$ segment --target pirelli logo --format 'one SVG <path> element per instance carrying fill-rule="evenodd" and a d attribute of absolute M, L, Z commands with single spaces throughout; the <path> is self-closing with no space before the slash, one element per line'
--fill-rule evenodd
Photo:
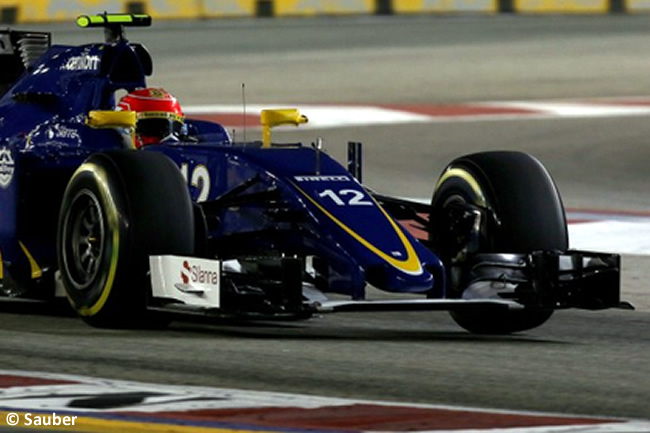
<path fill-rule="evenodd" d="M 350 177 L 346 175 L 304 175 L 300 176 L 294 176 L 294 179 L 298 182 L 345 182 L 350 180 Z"/>

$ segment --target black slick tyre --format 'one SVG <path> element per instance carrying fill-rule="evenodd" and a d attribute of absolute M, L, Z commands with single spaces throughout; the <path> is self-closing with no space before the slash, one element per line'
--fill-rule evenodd
<path fill-rule="evenodd" d="M 146 306 L 150 292 L 148 256 L 163 254 L 191 255 L 194 251 L 194 220 L 191 202 L 186 184 L 176 165 L 162 153 L 143 151 L 112 151 L 93 155 L 76 170 L 65 191 L 59 218 L 57 251 L 59 268 L 68 299 L 75 310 L 87 323 L 99 327 L 124 327 L 147 326 Z"/>
<path fill-rule="evenodd" d="M 431 241 L 448 269 L 452 269 L 452 261 L 457 260 L 466 240 L 449 226 L 447 217 L 454 207 L 473 206 L 486 210 L 495 223 L 488 225 L 474 245 L 477 253 L 527 253 L 537 250 L 553 250 L 564 251 L 568 249 L 568 235 L 564 208 L 556 186 L 548 172 L 538 160 L 526 153 L 511 151 L 493 151 L 473 154 L 461 157 L 449 164 L 438 181 L 432 200 L 432 212 Z M 539 310 L 525 309 L 520 311 L 474 310 L 452 311 L 450 316 L 463 328 L 473 333 L 494 334 L 505 334 L 532 329 L 546 322 L 552 314 L 552 310 Z M 463 280 L 457 275 L 449 275 L 449 297 L 460 298 L 464 289 Z"/>

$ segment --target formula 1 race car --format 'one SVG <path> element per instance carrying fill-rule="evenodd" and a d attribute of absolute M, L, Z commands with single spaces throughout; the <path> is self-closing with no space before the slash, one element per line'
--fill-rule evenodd
<path fill-rule="evenodd" d="M 301 124 L 307 119 L 294 109 L 262 111 L 263 141 L 236 143 L 218 123 L 187 119 L 184 140 L 134 149 L 132 132 L 136 117 L 133 111 L 116 111 L 116 94 L 146 87 L 146 77 L 152 74 L 152 60 L 145 46 L 125 40 L 124 26 L 147 26 L 150 16 L 105 14 L 78 18 L 80 27 L 103 27 L 107 41 L 75 47 L 52 45 L 50 33 L 0 30 L 0 92 L 0 277 L 3 296 L 47 301 L 66 296 L 76 312 L 92 326 L 139 326 L 189 315 L 259 319 L 304 319 L 321 312 L 447 310 L 461 327 L 475 333 L 511 333 L 538 327 L 556 310 L 568 308 L 599 309 L 620 307 L 620 259 L 618 255 L 569 250 L 565 211 L 554 182 L 540 162 L 528 154 L 508 150 L 465 155 L 451 162 L 437 181 L 430 204 L 376 194 L 361 184 L 361 144 L 349 142 L 347 166 L 340 165 L 315 144 L 273 143 L 270 129 L 281 124 Z M 404 295 L 370 299 L 366 296 L 367 287 Z M 404 228 L 415 225 L 419 236 Z"/>

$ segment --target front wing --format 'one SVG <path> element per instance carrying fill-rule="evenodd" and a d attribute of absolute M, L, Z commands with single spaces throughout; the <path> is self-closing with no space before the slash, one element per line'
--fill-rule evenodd
<path fill-rule="evenodd" d="M 315 313 L 379 311 L 426 311 L 479 309 L 530 310 L 630 308 L 631 304 L 620 301 L 620 255 L 577 251 L 562 252 L 535 252 L 528 254 L 478 254 L 471 266 L 472 279 L 464 295 L 458 299 L 417 297 L 411 294 L 397 300 L 392 294 L 390 298 L 353 300 L 332 300 L 303 279 L 304 265 L 303 260 L 292 258 L 277 259 L 277 271 L 272 274 L 258 273 L 236 260 L 223 261 L 174 256 L 154 256 L 150 258 L 152 291 L 149 309 L 163 312 L 210 316 L 265 317 L 308 316 Z M 258 258 L 262 261 L 274 260 L 267 258 Z M 471 290 L 479 285 L 482 290 Z"/>

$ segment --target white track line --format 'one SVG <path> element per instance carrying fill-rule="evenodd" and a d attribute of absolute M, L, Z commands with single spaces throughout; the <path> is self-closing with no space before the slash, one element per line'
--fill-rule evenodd
<path fill-rule="evenodd" d="M 297 108 L 310 119 L 307 128 L 327 128 L 384 124 L 462 122 L 520 120 L 558 118 L 590 118 L 601 117 L 646 116 L 650 115 L 650 98 L 612 98 L 608 99 L 553 101 L 503 101 L 467 103 L 440 105 L 433 104 L 414 107 L 399 104 L 378 106 L 370 105 L 325 105 L 303 104 L 255 104 L 246 106 L 245 113 L 249 116 L 258 116 L 263 109 L 280 108 Z M 244 107 L 240 105 L 194 105 L 185 107 L 185 112 L 190 116 L 194 114 L 205 115 L 215 114 L 244 115 Z"/>

